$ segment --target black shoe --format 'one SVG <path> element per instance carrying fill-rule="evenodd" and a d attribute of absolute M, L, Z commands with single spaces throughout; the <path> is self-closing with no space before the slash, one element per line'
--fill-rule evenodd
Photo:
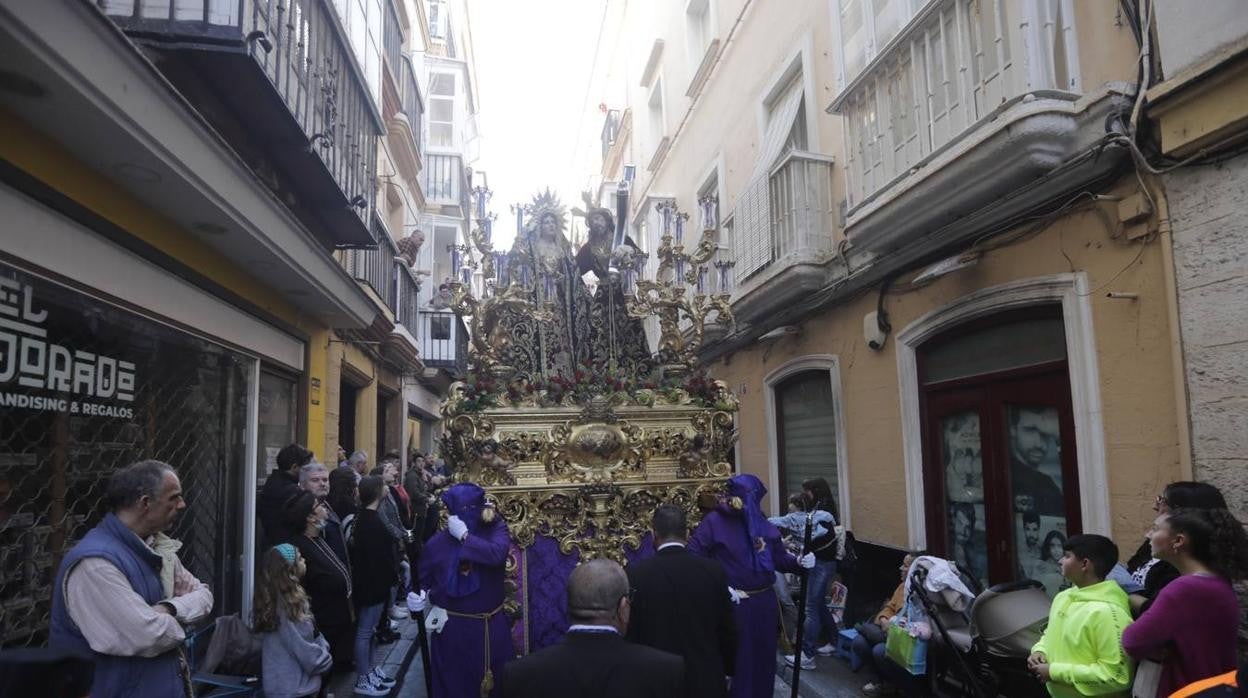
<path fill-rule="evenodd" d="M 400 634 L 390 631 L 378 632 L 375 636 L 379 644 L 392 644 L 400 638 Z"/>

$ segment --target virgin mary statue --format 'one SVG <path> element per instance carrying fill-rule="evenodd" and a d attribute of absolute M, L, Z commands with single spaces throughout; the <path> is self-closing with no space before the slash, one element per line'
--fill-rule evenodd
<path fill-rule="evenodd" d="M 504 329 L 510 339 L 502 359 L 504 363 L 514 368 L 517 376 L 533 380 L 557 376 L 571 377 L 577 367 L 591 363 L 589 327 L 592 300 L 577 268 L 574 249 L 565 236 L 565 212 L 550 190 L 534 198 L 528 222 L 514 243 L 509 256 L 512 283 L 521 283 L 539 304 L 552 308 L 552 320 L 539 322 L 529 316 L 520 315 L 504 318 Z"/>

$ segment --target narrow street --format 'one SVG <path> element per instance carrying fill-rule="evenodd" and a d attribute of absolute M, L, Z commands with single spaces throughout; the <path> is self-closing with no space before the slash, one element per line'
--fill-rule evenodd
<path fill-rule="evenodd" d="M 1248 63 L 1246 0 L 56 0 L 0 0 L 0 695 L 67 697 L 318 696 L 765 698 L 793 693 L 810 697 L 897 695 L 1026 698 L 1096 694 L 1168 696 L 1208 680 L 1224 691 L 1248 660 Z M 430 619 L 428 657 L 418 652 L 413 614 Z"/>

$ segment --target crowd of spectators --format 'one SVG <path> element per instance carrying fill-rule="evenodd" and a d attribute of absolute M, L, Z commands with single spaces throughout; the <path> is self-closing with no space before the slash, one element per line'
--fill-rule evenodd
<path fill-rule="evenodd" d="M 730 477 L 723 497 L 690 532 L 684 508 L 662 504 L 652 514 L 652 549 L 625 568 L 607 559 L 579 564 L 567 583 L 568 633 L 562 642 L 517 661 L 504 605 L 510 532 L 479 486 L 464 482 L 449 486 L 450 473 L 423 453 L 413 453 L 402 477 L 398 454 L 387 454 L 370 472 L 366 453 L 356 452 L 331 471 L 300 445 L 283 447 L 257 498 L 262 541 L 251 630 L 261 636 L 264 694 L 278 698 L 318 696 L 334 671 L 355 671 L 355 695 L 388 696 L 396 682 L 375 662 L 374 647 L 395 640 L 393 621 L 418 613 L 428 633 L 434 698 L 556 696 L 693 696 L 712 698 L 772 695 L 783 605 L 794 601 L 788 573 L 808 586 L 802 642 L 785 659 L 808 670 L 833 650 L 842 619 L 829 607 L 849 563 L 852 539 L 838 523 L 831 490 L 823 479 L 810 480 L 790 499 L 790 513 L 769 519 L 761 511 L 767 488 L 753 474 Z M 1235 683 L 1243 621 L 1235 584 L 1248 578 L 1248 536 L 1216 487 L 1206 483 L 1175 482 L 1156 497 L 1155 518 L 1142 546 L 1123 564 L 1114 541 L 1094 533 L 1065 536 L 1055 557 L 1063 581 L 1052 602 L 1047 628 L 1025 661 L 1052 696 L 1131 695 L 1143 698 L 1193 695 L 1191 686 Z M 165 463 L 143 461 L 116 472 L 107 490 L 111 512 L 63 558 L 53 588 L 50 646 L 53 650 L 86 653 L 95 658 L 94 696 L 126 695 L 127 686 L 141 685 L 153 695 L 191 695 L 185 626 L 210 614 L 213 593 L 178 561 L 179 543 L 165 534 L 185 505 L 176 471 Z M 886 656 L 888 634 L 910 607 L 908 577 L 925 553 L 915 550 L 901 560 L 899 585 L 874 615 L 855 626 L 851 666 L 875 673 L 864 694 L 925 695 L 931 687 Z"/>

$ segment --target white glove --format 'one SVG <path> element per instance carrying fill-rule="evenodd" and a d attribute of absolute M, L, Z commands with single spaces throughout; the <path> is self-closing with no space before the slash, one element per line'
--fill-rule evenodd
<path fill-rule="evenodd" d="M 742 591 L 736 589 L 730 586 L 728 589 L 731 600 L 733 604 L 739 604 L 744 599 L 748 598 L 748 594 Z"/>
<path fill-rule="evenodd" d="M 447 529 L 449 534 L 456 539 L 462 541 L 468 533 L 468 527 L 458 516 L 453 515 L 448 518 L 448 525 Z"/>
<path fill-rule="evenodd" d="M 419 613 L 425 611 L 429 605 L 428 594 L 428 590 L 421 590 L 419 593 L 415 592 L 409 592 L 406 602 L 408 609 L 411 613 Z"/>
<path fill-rule="evenodd" d="M 798 565 L 807 570 L 814 567 L 816 563 L 815 556 L 811 553 L 807 553 L 798 559 Z"/>
<path fill-rule="evenodd" d="M 426 615 L 426 630 L 431 633 L 438 633 L 444 628 L 448 620 L 448 614 L 445 609 L 437 606 L 431 606 L 429 611 Z"/>

